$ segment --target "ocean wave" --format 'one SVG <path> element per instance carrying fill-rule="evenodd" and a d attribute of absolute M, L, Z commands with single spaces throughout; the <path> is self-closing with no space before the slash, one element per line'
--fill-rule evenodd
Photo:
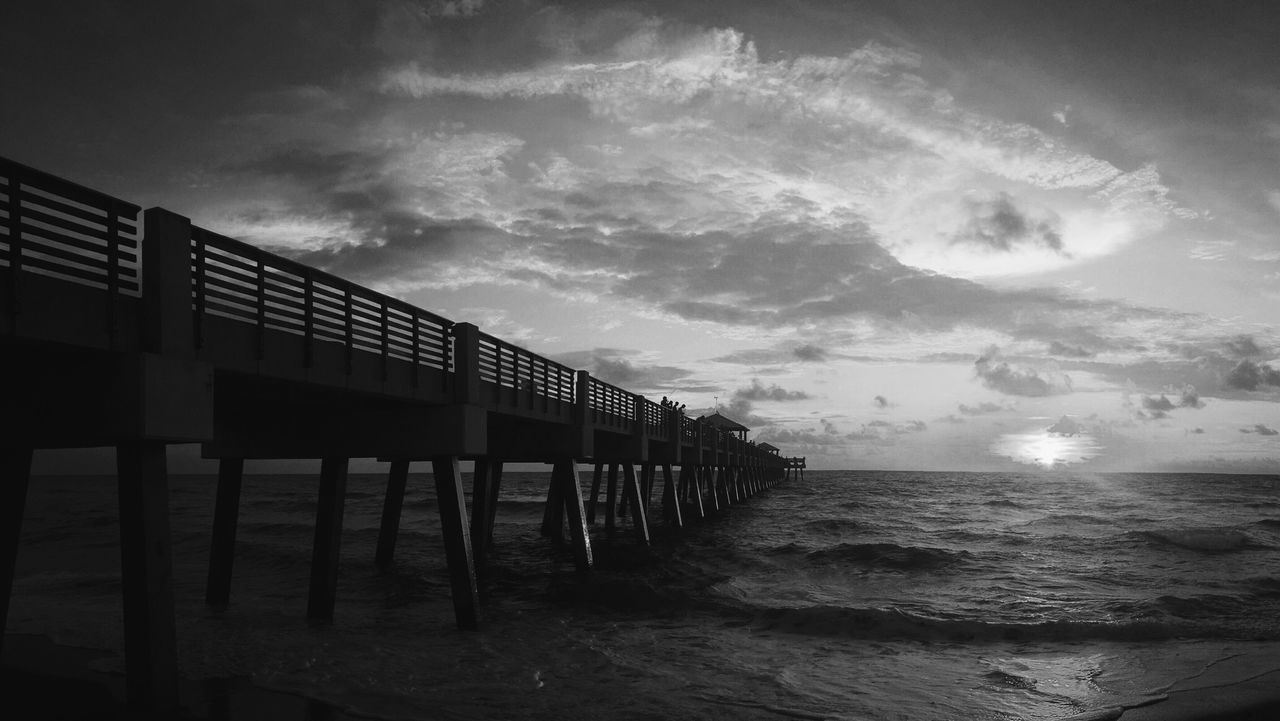
<path fill-rule="evenodd" d="M 982 505 L 987 507 L 1008 508 L 1024 508 L 1024 506 L 1016 502 L 1005 499 L 998 499 L 984 502 Z"/>
<path fill-rule="evenodd" d="M 970 558 L 971 554 L 966 551 L 956 551 L 939 548 L 897 545 L 893 543 L 865 543 L 861 544 L 842 544 L 808 553 L 805 558 L 808 563 L 815 565 L 852 565 L 901 570 L 934 570 L 954 565 Z"/>
<path fill-rule="evenodd" d="M 896 640 L 955 643 L 1058 642 L 1109 640 L 1137 642 L 1170 640 L 1176 638 L 1218 638 L 1235 636 L 1231 630 L 1212 625 L 1184 623 L 1173 621 L 1138 620 L 1123 622 L 1057 620 L 1028 623 L 983 621 L 975 619 L 948 619 L 927 617 L 893 608 L 853 608 L 825 606 L 768 609 L 756 614 L 752 625 L 761 630 L 811 635 L 885 641 Z M 1257 638 L 1257 633 L 1249 633 L 1250 638 Z"/>
<path fill-rule="evenodd" d="M 1125 537 L 1143 540 L 1156 545 L 1172 546 L 1207 553 L 1218 553 L 1236 551 L 1250 546 L 1253 540 L 1249 535 L 1239 530 L 1227 528 L 1193 528 L 1191 529 L 1173 529 L 1150 531 L 1131 531 L 1124 534 Z"/>
<path fill-rule="evenodd" d="M 803 529 L 808 532 L 840 536 L 858 532 L 863 529 L 863 524 L 846 518 L 827 518 L 810 521 L 803 525 Z"/>
<path fill-rule="evenodd" d="M 1255 522 L 1256 525 L 1271 529 L 1280 529 L 1280 519 L 1272 518 L 1268 518 L 1264 519 L 1261 519 Z"/>

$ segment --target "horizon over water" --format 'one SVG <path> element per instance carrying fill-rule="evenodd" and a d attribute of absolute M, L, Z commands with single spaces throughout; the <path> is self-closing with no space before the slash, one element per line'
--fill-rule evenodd
<path fill-rule="evenodd" d="M 386 477 L 354 474 L 348 484 L 338 598 L 333 625 L 313 628 L 304 620 L 317 483 L 306 475 L 245 475 L 230 608 L 216 613 L 202 605 L 216 479 L 207 475 L 176 476 L 170 481 L 180 671 L 187 678 L 246 677 L 257 685 L 314 697 L 356 714 L 389 719 L 573 718 L 1056 719 L 1094 709 L 1154 702 L 1175 683 L 1193 681 L 1226 661 L 1259 672 L 1280 669 L 1280 477 L 1273 475 L 1082 473 L 1067 470 L 993 473 L 806 470 L 806 474 L 682 531 L 658 528 L 652 548 L 637 547 L 625 518 L 615 539 L 594 531 L 598 569 L 587 577 L 574 573 L 571 553 L 538 536 L 549 471 L 504 473 L 493 552 L 481 574 L 481 631 L 456 631 L 430 475 L 411 473 L 393 572 L 382 574 L 372 566 Z M 114 481 L 89 476 L 33 476 L 7 632 L 45 635 L 64 645 L 112 650 L 99 670 L 122 671 L 118 535 Z"/>

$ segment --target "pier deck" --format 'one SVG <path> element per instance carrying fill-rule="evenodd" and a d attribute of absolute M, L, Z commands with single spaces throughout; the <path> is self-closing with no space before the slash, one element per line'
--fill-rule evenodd
<path fill-rule="evenodd" d="M 392 561 L 410 462 L 429 462 L 433 469 L 458 625 L 470 629 L 478 624 L 477 566 L 491 542 L 503 463 L 540 462 L 552 464 L 543 533 L 559 539 L 567 526 L 579 568 L 591 568 L 591 533 L 602 485 L 607 477 L 606 529 L 615 529 L 618 483 L 638 542 L 649 542 L 649 500 L 662 475 L 661 518 L 673 528 L 746 498 L 805 466 L 724 430 L 480 331 L 474 324 L 452 321 L 392 297 L 194 225 L 185 217 L 161 208 L 146 209 L 0 157 L 0 374 L 6 401 L 0 428 L 0 621 L 6 619 L 33 449 L 114 446 L 117 450 L 129 694 L 132 704 L 164 712 L 176 704 L 173 607 L 169 553 L 166 445 L 195 442 L 220 465 L 206 601 L 215 607 L 229 603 L 241 480 L 246 458 L 321 458 L 308 616 L 321 621 L 333 618 L 347 465 L 352 458 L 376 458 L 389 463 L 387 492 L 375 563 L 386 568 Z M 475 461 L 472 509 L 465 508 L 460 460 Z M 593 466 L 591 489 L 584 497 L 577 465 Z"/>

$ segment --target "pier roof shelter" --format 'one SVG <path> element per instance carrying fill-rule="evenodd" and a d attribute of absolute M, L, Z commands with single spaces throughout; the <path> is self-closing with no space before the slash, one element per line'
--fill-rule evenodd
<path fill-rule="evenodd" d="M 735 435 L 741 440 L 746 441 L 745 437 L 749 429 L 741 424 L 722 415 L 718 411 L 710 415 L 700 418 L 703 422 Z"/>
<path fill-rule="evenodd" d="M 758 448 L 765 451 L 776 455 L 780 452 L 779 448 L 769 443 L 766 442 L 758 444 Z"/>

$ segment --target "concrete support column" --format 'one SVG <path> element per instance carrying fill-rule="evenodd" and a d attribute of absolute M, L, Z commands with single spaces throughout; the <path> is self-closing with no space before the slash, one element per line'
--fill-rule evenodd
<path fill-rule="evenodd" d="M 472 323 L 458 323 L 453 326 L 455 374 L 455 403 L 477 403 L 480 399 L 479 328 Z"/>
<path fill-rule="evenodd" d="M 375 566 L 384 571 L 389 570 L 393 563 L 395 549 L 397 541 L 410 463 L 407 459 L 395 459 L 390 464 L 375 556 Z"/>
<path fill-rule="evenodd" d="M 192 306 L 191 223 L 189 219 L 161 208 L 152 208 L 144 211 L 144 237 L 142 243 L 142 350 L 172 357 L 190 358 L 195 354 L 195 343 Z"/>
<path fill-rule="evenodd" d="M 684 527 L 683 515 L 679 500 L 671 463 L 664 463 L 662 467 L 663 471 L 664 489 L 662 499 L 665 521 L 678 529 Z"/>
<path fill-rule="evenodd" d="M 340 554 L 340 546 L 349 459 L 344 457 L 327 457 L 322 459 L 321 474 L 317 507 L 307 617 L 316 622 L 332 622 L 335 603 Z"/>
<path fill-rule="evenodd" d="M 584 511 L 582 494 L 575 463 L 571 458 L 556 462 L 553 468 L 552 483 L 561 487 L 561 496 L 567 517 L 574 554 L 576 567 L 581 573 L 592 570 L 593 562 L 589 531 Z"/>
<path fill-rule="evenodd" d="M 432 459 L 433 472 L 451 585 L 451 592 L 458 628 L 465 630 L 475 630 L 478 626 L 479 595 L 459 463 L 457 456 L 440 456 Z"/>
<path fill-rule="evenodd" d="M 209 566 L 206 587 L 206 604 L 216 607 L 224 607 L 228 605 L 234 557 L 239 508 L 242 486 L 244 458 L 224 458 L 219 460 L 219 471 L 214 514 Z"/>
<path fill-rule="evenodd" d="M 165 443 L 157 441 L 131 441 L 117 445 L 118 495 L 120 520 L 127 701 L 130 706 L 164 716 L 177 712 L 178 693 L 167 472 Z"/>
<path fill-rule="evenodd" d="M 475 460 L 473 476 L 472 513 L 471 531 L 472 547 L 477 564 L 482 564 L 486 553 L 492 546 L 494 527 L 503 466 L 503 461 L 486 457 Z"/>
<path fill-rule="evenodd" d="M 648 526 L 646 509 L 643 503 L 641 487 L 633 463 L 625 463 L 624 467 L 625 479 L 625 493 L 631 499 L 632 519 L 637 539 L 641 543 L 647 546 L 650 542 L 650 535 Z"/>
<path fill-rule="evenodd" d="M 3 633 L 6 626 L 18 551 L 21 539 L 21 529 L 29 483 L 32 454 L 32 448 L 28 446 L 18 447 L 0 447 L 0 648 L 3 642 Z"/>

